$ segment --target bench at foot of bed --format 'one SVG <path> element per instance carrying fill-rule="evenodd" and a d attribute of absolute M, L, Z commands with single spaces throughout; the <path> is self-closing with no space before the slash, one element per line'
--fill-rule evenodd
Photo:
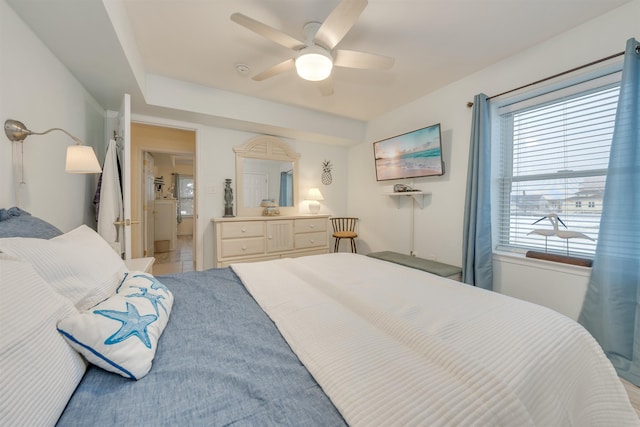
<path fill-rule="evenodd" d="M 368 256 L 424 271 L 454 280 L 460 281 L 462 269 L 459 267 L 417 257 L 390 251 L 383 251 L 381 252 L 377 252 L 369 253 Z"/>

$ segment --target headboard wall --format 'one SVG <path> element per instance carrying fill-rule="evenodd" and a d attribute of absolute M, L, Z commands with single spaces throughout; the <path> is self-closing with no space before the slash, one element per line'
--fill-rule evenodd
<path fill-rule="evenodd" d="M 4 61 L 0 81 L 0 116 L 3 122 L 7 119 L 20 120 L 36 132 L 54 127 L 61 127 L 78 137 L 87 145 L 94 147 L 100 163 L 105 156 L 105 111 L 69 71 L 5 2 L 0 2 L 0 47 L 4 52 L 13 51 L 21 52 L 22 61 Z M 64 172 L 66 148 L 70 143 L 70 139 L 59 131 L 36 138 L 29 138 L 23 143 L 9 141 L 4 135 L 0 136 L 0 206 L 6 208 L 17 206 L 50 223 L 64 231 L 68 231 L 84 223 L 94 228 L 95 224 L 92 202 L 98 175 L 72 175 Z"/>

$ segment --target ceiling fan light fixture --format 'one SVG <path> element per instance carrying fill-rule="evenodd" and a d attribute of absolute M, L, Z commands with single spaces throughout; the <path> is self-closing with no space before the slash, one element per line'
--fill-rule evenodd
<path fill-rule="evenodd" d="M 328 78 L 331 73 L 333 65 L 333 60 L 331 56 L 326 50 L 316 46 L 309 46 L 301 50 L 295 60 L 296 71 L 301 78 L 311 81 L 320 81 Z"/>

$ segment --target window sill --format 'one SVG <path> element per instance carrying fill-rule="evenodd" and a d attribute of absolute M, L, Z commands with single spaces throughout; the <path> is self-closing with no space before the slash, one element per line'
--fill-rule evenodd
<path fill-rule="evenodd" d="M 587 277 L 591 274 L 591 267 L 570 264 L 540 259 L 526 257 L 524 253 L 501 251 L 493 251 L 493 260 L 495 261 L 519 265 L 528 267 L 535 268 Z"/>
<path fill-rule="evenodd" d="M 554 254 L 536 251 L 527 251 L 525 257 L 560 263 L 580 266 L 585 267 L 592 267 L 592 261 L 591 259 L 575 257 L 564 255 Z"/>

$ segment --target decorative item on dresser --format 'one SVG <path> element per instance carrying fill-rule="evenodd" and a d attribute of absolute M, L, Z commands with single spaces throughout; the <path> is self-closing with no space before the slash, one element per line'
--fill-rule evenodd
<path fill-rule="evenodd" d="M 225 185 L 224 194 L 225 206 L 224 217 L 234 217 L 233 210 L 233 191 L 231 187 L 232 179 L 225 179 Z"/>
<path fill-rule="evenodd" d="M 264 208 L 262 214 L 264 216 L 278 216 L 280 213 L 278 207 L 278 205 L 276 204 L 274 199 L 263 199 L 260 205 L 260 206 Z"/>
<path fill-rule="evenodd" d="M 269 217 L 212 218 L 214 226 L 214 257 L 215 267 L 225 267 L 233 263 L 259 261 L 282 258 L 329 253 L 328 224 L 328 215 L 293 215 L 295 216 Z"/>

